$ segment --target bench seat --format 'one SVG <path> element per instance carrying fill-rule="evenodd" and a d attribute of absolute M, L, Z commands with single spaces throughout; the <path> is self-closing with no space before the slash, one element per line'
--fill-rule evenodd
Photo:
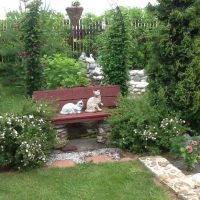
<path fill-rule="evenodd" d="M 109 113 L 105 112 L 101 112 L 89 113 L 83 112 L 79 114 L 78 114 L 61 115 L 61 114 L 56 115 L 51 121 L 52 123 L 56 125 L 63 124 L 69 124 L 76 123 L 89 122 L 102 121 L 106 119 L 109 115 Z"/>

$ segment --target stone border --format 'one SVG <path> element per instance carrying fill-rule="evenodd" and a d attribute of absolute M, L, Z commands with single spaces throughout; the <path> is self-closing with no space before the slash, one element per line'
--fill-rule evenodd
<path fill-rule="evenodd" d="M 152 172 L 154 173 L 159 180 L 171 188 L 178 196 L 179 197 L 184 200 L 200 200 L 200 173 L 198 174 L 188 176 L 182 173 L 182 171 L 177 168 L 173 165 L 166 159 L 161 156 L 148 156 L 146 157 L 140 157 L 139 160 L 142 163 Z"/>

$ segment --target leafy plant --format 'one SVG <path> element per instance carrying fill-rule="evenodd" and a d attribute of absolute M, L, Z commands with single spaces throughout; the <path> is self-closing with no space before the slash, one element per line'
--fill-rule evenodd
<path fill-rule="evenodd" d="M 112 112 L 111 117 L 107 120 L 111 128 L 110 137 L 111 143 L 122 148 L 137 152 L 146 152 L 157 153 L 160 151 L 165 151 L 170 149 L 170 141 L 171 139 L 184 134 L 189 130 L 186 125 L 185 122 L 172 114 L 168 113 L 164 114 L 162 110 L 158 110 L 157 107 L 152 106 L 149 98 L 149 94 L 147 93 L 143 96 L 137 96 L 139 97 L 132 96 L 124 97 L 119 99 L 118 107 Z"/>
<path fill-rule="evenodd" d="M 33 168 L 44 164 L 51 149 L 53 148 L 55 139 L 55 135 L 54 131 L 53 126 L 48 123 L 50 122 L 41 117 L 37 117 L 40 115 L 40 109 L 38 106 L 38 114 L 32 115 L 21 115 L 7 114 L 0 116 L 0 167 L 9 167 L 14 168 L 20 170 L 25 170 Z"/>
<path fill-rule="evenodd" d="M 61 56 L 60 54 L 56 54 L 52 57 L 44 56 L 42 60 L 41 60 L 44 66 L 44 76 L 45 80 L 44 87 L 47 88 L 69 87 L 84 86 L 88 85 L 89 84 L 89 80 L 86 75 L 86 68 L 85 64 L 81 62 L 77 62 L 73 59 Z"/>
<path fill-rule="evenodd" d="M 176 117 L 170 116 L 172 117 L 169 117 L 162 119 L 160 123 L 159 136 L 159 146 L 160 146 L 165 149 L 168 150 L 170 149 L 170 140 L 173 138 L 177 137 L 181 135 L 183 135 L 189 130 L 185 124 L 185 121 Z"/>
<path fill-rule="evenodd" d="M 196 140 L 192 140 L 191 143 L 190 143 L 185 147 L 183 147 L 180 149 L 181 155 L 183 158 L 185 162 L 186 168 L 189 171 L 193 169 L 198 162 L 200 158 L 200 154 L 199 150 L 200 151 L 198 142 Z"/>
<path fill-rule="evenodd" d="M 149 151 L 153 153 L 159 153 L 159 146 L 157 145 L 158 133 L 158 122 L 160 117 L 158 113 L 149 103 L 147 94 L 143 96 L 139 97 L 128 96 L 130 97 L 121 97 L 119 100 L 118 106 L 113 112 L 111 116 L 108 120 L 108 122 L 111 128 L 111 132 L 109 137 L 112 144 L 121 147 L 119 148 L 130 150 L 130 151 L 141 152 Z"/>

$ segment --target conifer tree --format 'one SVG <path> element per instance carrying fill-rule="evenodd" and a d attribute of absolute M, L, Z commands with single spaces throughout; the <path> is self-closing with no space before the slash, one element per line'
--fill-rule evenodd
<path fill-rule="evenodd" d="M 158 30 L 158 34 L 155 40 L 154 51 L 155 49 L 155 55 L 150 62 L 148 71 L 150 82 L 150 90 L 155 104 L 159 104 L 160 98 L 160 91 L 163 91 L 167 106 L 172 110 L 181 114 L 181 117 L 187 120 L 193 128 L 198 129 L 198 125 L 200 128 L 200 53 L 200 0 L 158 0 L 159 3 L 156 9 L 158 17 L 160 21 L 160 29 Z"/>

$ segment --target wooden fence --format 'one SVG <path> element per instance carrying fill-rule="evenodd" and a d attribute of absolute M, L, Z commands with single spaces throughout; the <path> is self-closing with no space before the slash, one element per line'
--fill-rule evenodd
<path fill-rule="evenodd" d="M 71 25 L 69 20 L 64 20 L 61 22 L 61 26 L 66 26 L 70 33 L 70 36 L 68 40 L 73 52 L 74 51 L 90 53 L 92 42 L 96 34 L 98 34 L 102 32 L 106 29 L 106 25 L 105 21 L 101 22 L 95 22 L 91 24 L 87 25 L 84 21 L 80 20 L 79 25 L 75 26 Z M 150 22 L 146 22 L 141 20 L 137 20 L 132 23 L 132 25 L 133 29 L 142 28 L 150 29 L 154 29 L 158 26 L 158 22 L 156 21 Z M 0 23 L 0 34 L 2 30 L 3 31 L 7 30 L 9 28 L 18 28 L 18 22 L 12 22 L 12 24 L 9 23 L 5 20 L 1 20 Z"/>

